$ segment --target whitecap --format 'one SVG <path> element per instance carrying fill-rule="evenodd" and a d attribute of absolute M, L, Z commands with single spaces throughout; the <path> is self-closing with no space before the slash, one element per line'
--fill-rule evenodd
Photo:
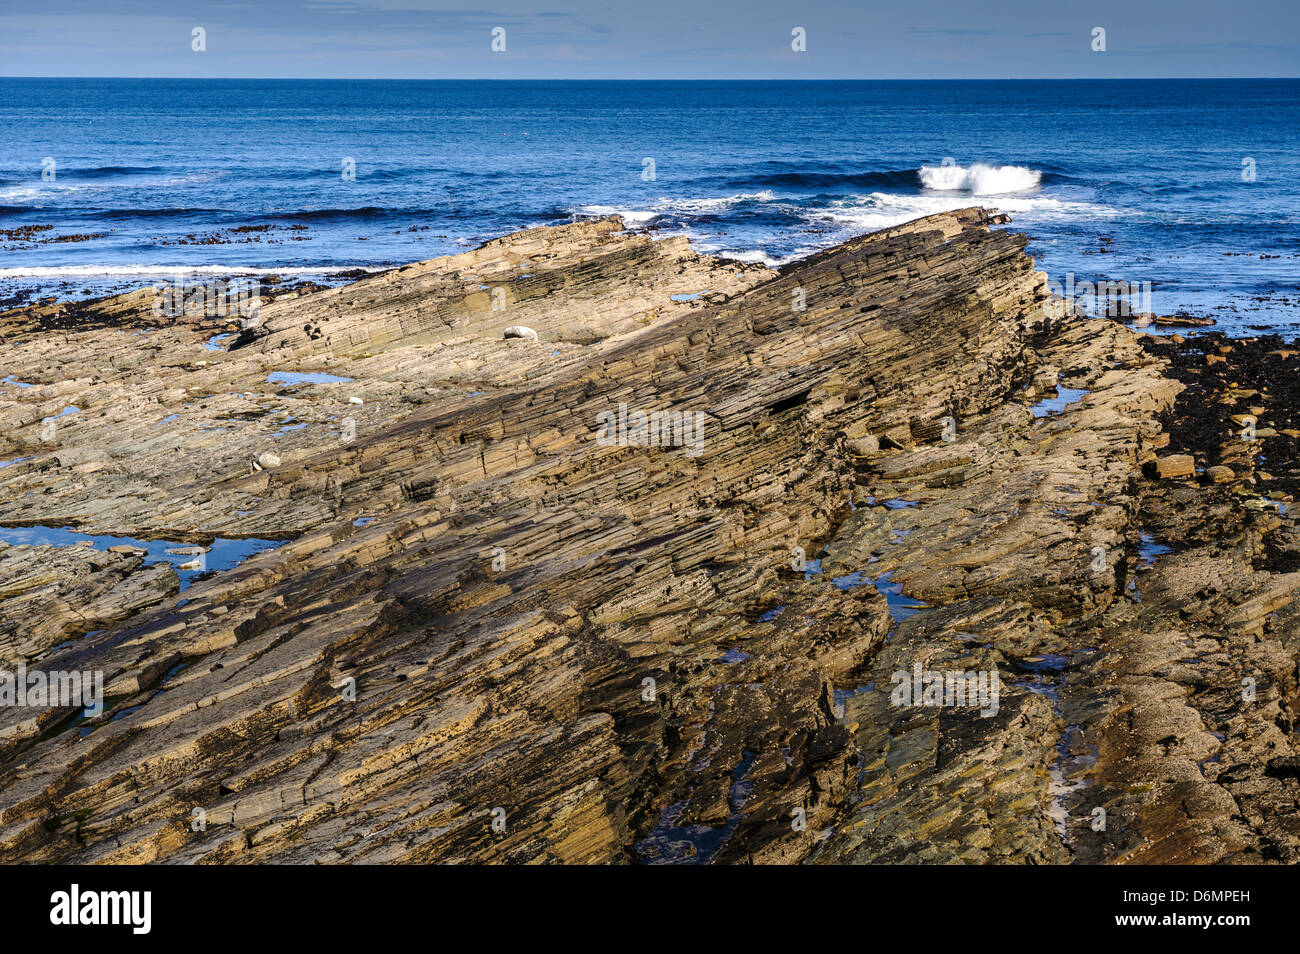
<path fill-rule="evenodd" d="M 776 258 L 761 250 L 753 249 L 734 251 L 719 249 L 714 252 L 717 257 L 749 264 L 761 264 L 771 267 L 778 267 L 791 259 L 790 257 L 782 258 Z"/>
<path fill-rule="evenodd" d="M 587 217 L 604 217 L 614 215 L 622 217 L 625 223 L 632 226 L 640 226 L 665 216 L 689 216 L 713 214 L 746 203 L 770 202 L 775 198 L 771 191 L 764 190 L 756 193 L 741 193 L 722 197 L 682 198 L 660 197 L 650 208 L 634 208 L 595 204 L 582 206 L 569 210 L 571 215 Z"/>
<path fill-rule="evenodd" d="M 877 192 L 862 196 L 853 196 L 834 201 L 825 208 L 804 209 L 802 215 L 809 223 L 835 226 L 857 232 L 870 231 L 892 227 L 925 216 L 967 207 L 973 204 L 969 195 L 898 195 Z M 1014 223 L 1084 220 L 1108 220 L 1133 213 L 1126 210 L 1086 201 L 1042 196 L 1000 197 L 996 202 L 983 204 L 996 211 L 1012 213 Z"/>
<path fill-rule="evenodd" d="M 584 217 L 597 217 L 602 218 L 614 215 L 620 216 L 626 225 L 637 226 L 646 224 L 658 217 L 658 213 L 644 210 L 636 210 L 604 205 L 585 205 L 569 211 L 572 215 Z"/>
<path fill-rule="evenodd" d="M 760 202 L 768 202 L 774 200 L 774 195 L 769 189 L 755 193 L 742 193 L 718 198 L 673 199 L 661 198 L 656 208 L 664 212 L 691 214 L 706 214 L 723 210 L 743 203 Z"/>
<path fill-rule="evenodd" d="M 975 163 L 967 167 L 954 164 L 920 167 L 919 174 L 922 184 L 927 189 L 938 191 L 961 191 L 976 195 L 997 195 L 1029 191 L 1037 188 L 1041 180 L 1042 172 L 1027 167 L 1006 165 L 998 166 L 982 163 Z"/>
<path fill-rule="evenodd" d="M 324 275 L 338 271 L 346 266 L 287 267 L 274 265 L 260 266 L 233 266 L 211 265 L 198 266 L 141 264 L 143 265 L 88 265 L 0 267 L 0 278 L 155 278 L 168 279 L 198 275 L 222 276 L 229 275 Z"/>

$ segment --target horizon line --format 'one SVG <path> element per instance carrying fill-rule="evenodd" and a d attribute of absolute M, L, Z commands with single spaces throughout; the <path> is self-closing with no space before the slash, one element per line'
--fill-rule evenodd
<path fill-rule="evenodd" d="M 787 82 L 794 83 L 817 82 L 1082 82 L 1282 80 L 1300 80 L 1300 76 L 1200 76 L 1048 77 L 812 77 L 723 77 L 706 78 L 684 77 L 671 78 L 657 77 L 402 77 L 258 76 L 199 76 L 49 75 L 0 75 L 0 80 L 30 79 L 71 80 L 142 80 L 249 81 L 422 82 Z"/>

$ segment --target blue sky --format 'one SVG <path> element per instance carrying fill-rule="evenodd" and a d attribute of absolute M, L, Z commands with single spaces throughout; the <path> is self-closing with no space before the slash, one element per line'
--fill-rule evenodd
<path fill-rule="evenodd" d="M 469 0 L 198 0 L 0 0 L 0 74 L 14 76 L 164 76 L 168 77 L 830 79 L 1058 77 L 1062 78 L 1300 76 L 1300 0 L 905 0 L 621 0 L 485 0 L 479 8 Z M 807 52 L 791 50 L 791 30 L 806 30 Z M 492 30 L 505 28 L 506 52 L 492 52 Z M 1106 30 L 1106 52 L 1091 50 L 1095 26 Z M 191 50 L 192 30 L 206 30 L 206 51 Z"/>

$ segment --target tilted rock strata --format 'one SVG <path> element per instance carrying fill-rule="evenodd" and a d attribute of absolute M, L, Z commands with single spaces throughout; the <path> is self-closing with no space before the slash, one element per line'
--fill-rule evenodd
<path fill-rule="evenodd" d="M 1098 851 L 1078 843 L 1080 802 L 1060 753 L 1105 724 L 1073 715 L 1070 687 L 1054 695 L 1016 684 L 1015 667 L 1042 654 L 1086 648 L 1079 633 L 1124 624 L 1127 538 L 1140 505 L 1136 482 L 1160 443 L 1157 419 L 1180 389 L 1121 326 L 1066 318 L 1013 233 L 988 230 L 986 213 L 966 209 L 861 238 L 778 271 L 698 257 L 683 242 L 624 233 L 617 219 L 519 233 L 467 253 L 268 303 L 251 328 L 202 318 L 158 321 L 141 294 L 83 307 L 77 321 L 29 309 L 0 317 L 13 384 L 0 393 L 7 457 L 33 457 L 0 470 L 0 525 L 50 523 L 145 538 L 284 537 L 291 542 L 162 600 L 118 599 L 93 634 L 56 649 L 70 629 L 27 630 L 1 644 L 50 670 L 103 670 L 110 700 L 105 717 L 81 722 L 75 709 L 0 711 L 0 859 L 36 861 L 879 861 L 1060 861 Z M 886 705 L 889 674 L 916 664 L 1006 670 L 997 716 Z M 630 446 L 598 439 L 601 414 L 631 411 L 703 414 L 698 446 Z M 1055 391 L 1057 378 L 1090 393 L 1062 415 L 1035 419 L 1028 406 Z M 896 621 L 880 575 L 932 608 Z M 322 372 L 349 380 L 271 386 L 274 372 Z M 1115 827 L 1130 834 L 1167 805 L 1158 798 Z M 65 406 L 74 406 L 47 447 L 39 428 Z M 1290 605 L 1285 579 L 1259 605 Z M 515 324 L 537 330 L 538 340 L 502 337 Z M 877 506 L 868 498 L 917 500 L 918 508 Z M 1109 555 L 1106 572 L 1091 568 L 1094 547 Z M 229 351 L 204 347 L 223 331 Z M 1097 778 L 1110 751 L 1098 741 Z"/>

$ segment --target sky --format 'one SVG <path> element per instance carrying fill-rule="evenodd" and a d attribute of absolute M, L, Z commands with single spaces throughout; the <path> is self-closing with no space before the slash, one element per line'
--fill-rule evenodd
<path fill-rule="evenodd" d="M 1300 0 L 742 0 L 484 0 L 479 8 L 467 0 L 72 0 L 0 0 L 0 76 L 544 79 L 923 79 L 972 78 L 1300 77 Z M 804 30 L 806 50 L 791 49 L 795 28 Z M 493 30 L 504 29 L 504 51 L 493 51 Z M 1104 30 L 1105 50 L 1094 50 L 1096 28 Z M 205 49 L 195 50 L 194 30 L 202 29 Z"/>

